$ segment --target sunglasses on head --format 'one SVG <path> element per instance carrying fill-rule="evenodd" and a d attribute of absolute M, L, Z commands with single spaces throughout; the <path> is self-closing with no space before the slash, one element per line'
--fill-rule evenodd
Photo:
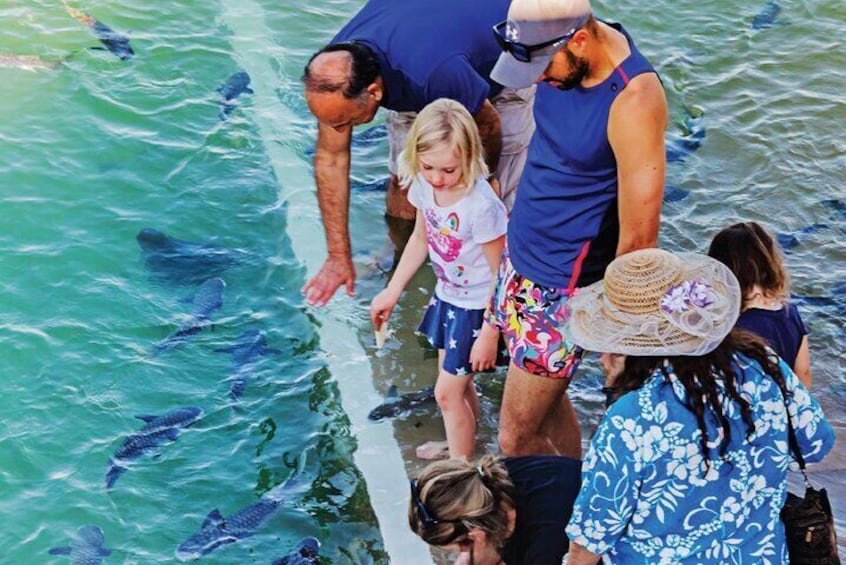
<path fill-rule="evenodd" d="M 559 43 L 564 43 L 570 40 L 580 28 L 576 28 L 561 36 L 541 43 L 528 45 L 507 38 L 507 20 L 493 26 L 493 32 L 496 39 L 502 50 L 509 53 L 518 61 L 528 63 L 532 58 L 531 53 Z"/>
<path fill-rule="evenodd" d="M 440 520 L 434 519 L 422 501 L 419 494 L 419 490 L 415 479 L 409 479 L 411 494 L 411 498 L 416 507 L 423 524 L 427 528 L 438 524 Z"/>

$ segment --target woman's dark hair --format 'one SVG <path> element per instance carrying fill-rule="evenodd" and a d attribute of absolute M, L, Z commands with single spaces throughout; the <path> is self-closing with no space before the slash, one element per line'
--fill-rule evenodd
<path fill-rule="evenodd" d="M 714 237 L 708 251 L 708 255 L 725 264 L 737 278 L 740 284 L 742 299 L 741 309 L 744 309 L 754 286 L 758 286 L 775 297 L 786 298 L 788 293 L 788 277 L 784 268 L 778 248 L 773 238 L 762 226 L 755 222 L 741 222 L 725 228 Z"/>
<path fill-rule="evenodd" d="M 647 357 L 626 357 L 624 370 L 614 383 L 621 394 L 641 388 L 650 377 L 658 371 L 669 384 L 669 371 L 675 373 L 685 390 L 687 398 L 686 407 L 696 418 L 701 435 L 700 447 L 707 466 L 710 459 L 707 444 L 709 440 L 704 420 L 709 413 L 715 418 L 722 430 L 723 435 L 718 454 L 724 456 L 731 440 L 731 429 L 725 413 L 726 408 L 721 405 L 717 383 L 722 382 L 728 399 L 739 406 L 742 418 L 747 427 L 747 439 L 755 430 L 750 403 L 737 392 L 744 379 L 742 366 L 732 364 L 734 353 L 740 353 L 760 364 L 764 372 L 774 379 L 786 399 L 787 393 L 786 385 L 776 357 L 761 338 L 743 329 L 735 328 L 713 352 L 701 356 Z"/>
<path fill-rule="evenodd" d="M 476 528 L 485 531 L 488 540 L 501 550 L 509 536 L 508 508 L 515 508 L 515 488 L 502 461 L 487 454 L 476 463 L 471 463 L 461 459 L 453 459 L 432 463 L 425 468 L 415 482 L 408 514 L 410 528 L 427 543 L 434 546 L 441 546 L 465 542 L 471 529 Z"/>
<path fill-rule="evenodd" d="M 324 93 L 329 93 L 341 91 L 345 98 L 352 99 L 359 97 L 365 92 L 366 88 L 376 80 L 380 73 L 380 67 L 378 59 L 372 49 L 359 42 L 344 42 L 328 45 L 316 52 L 309 60 L 306 66 L 302 77 L 306 90 Z M 340 80 L 319 75 L 314 73 L 311 68 L 313 61 L 320 55 L 332 52 L 348 52 L 351 58 L 350 71 L 349 76 L 344 79 Z"/>

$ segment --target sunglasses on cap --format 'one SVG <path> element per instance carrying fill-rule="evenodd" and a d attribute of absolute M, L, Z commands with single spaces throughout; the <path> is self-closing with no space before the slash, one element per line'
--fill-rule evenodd
<path fill-rule="evenodd" d="M 507 20 L 493 26 L 493 32 L 496 39 L 502 50 L 512 55 L 516 60 L 526 63 L 530 62 L 532 58 L 531 53 L 559 43 L 564 43 L 570 40 L 580 28 L 576 28 L 563 35 L 541 43 L 528 45 L 512 40 L 507 37 L 508 33 L 508 22 Z"/>

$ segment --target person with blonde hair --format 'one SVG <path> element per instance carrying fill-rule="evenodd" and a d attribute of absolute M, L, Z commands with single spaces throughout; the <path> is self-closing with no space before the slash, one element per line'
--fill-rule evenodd
<path fill-rule="evenodd" d="M 478 130 L 469 112 L 458 101 L 438 99 L 420 111 L 411 128 L 404 151 L 400 156 L 400 174 L 403 184 L 410 184 L 408 199 L 416 209 L 416 222 L 411 238 L 387 287 L 371 302 L 370 317 L 377 331 L 386 323 L 407 284 L 428 256 L 438 280 L 434 293 L 419 329 L 439 351 L 439 371 L 434 394 L 444 417 L 449 456 L 471 459 L 474 453 L 478 399 L 473 381 L 473 373 L 494 368 L 499 352 L 499 332 L 482 321 L 492 293 L 496 270 L 503 250 L 507 219 L 505 207 L 486 179 L 488 171 Z M 436 458 L 441 450 L 431 442 L 418 449 L 418 455 L 425 458 Z"/>
<path fill-rule="evenodd" d="M 527 156 L 527 148 L 534 129 L 532 110 L 535 88 L 532 83 L 516 89 L 505 88 L 489 77 L 501 50 L 490 28 L 505 17 L 510 0 L 426 0 L 407 2 L 392 0 L 368 0 L 326 46 L 310 57 L 303 74 L 306 103 L 319 124 L 314 159 L 315 184 L 327 243 L 327 258 L 319 272 L 302 288 L 309 304 L 324 306 L 342 285 L 352 297 L 356 274 L 352 259 L 349 223 L 351 145 L 355 145 L 352 133 L 355 127 L 374 121 L 380 108 L 384 109 L 389 153 L 385 212 L 389 233 L 398 258 L 411 232 L 415 213 L 398 178 L 398 158 L 417 112 L 440 97 L 459 101 L 471 114 L 479 129 L 492 182 L 509 210 Z"/>
<path fill-rule="evenodd" d="M 579 483 L 580 461 L 560 456 L 532 456 L 502 459 L 487 455 L 476 462 L 453 460 L 432 463 L 424 469 L 418 478 L 410 480 L 409 526 L 418 536 L 430 545 L 461 552 L 458 564 L 483 565 L 559 565 L 568 549 L 568 540 L 563 530 L 569 520 Z"/>
<path fill-rule="evenodd" d="M 626 355 L 625 366 L 615 382 L 621 393 L 600 422 L 583 465 L 582 484 L 567 530 L 570 540 L 569 565 L 594 565 L 602 557 L 604 563 L 696 564 L 701 563 L 788 563 L 785 529 L 779 516 L 787 497 L 787 471 L 792 459 L 819 462 L 832 448 L 836 438 L 819 405 L 790 368 L 757 336 L 735 326 L 742 300 L 741 287 L 731 270 L 716 259 L 695 253 L 674 254 L 658 249 L 646 249 L 622 255 L 609 265 L 602 280 L 581 290 L 569 303 L 569 316 L 563 331 L 570 341 L 588 350 Z"/>
<path fill-rule="evenodd" d="M 755 222 L 741 222 L 723 229 L 712 240 L 707 254 L 728 266 L 739 280 L 742 295 L 741 314 L 736 325 L 761 336 L 793 370 L 807 388 L 812 383 L 808 332 L 795 305 L 788 302 L 789 292 L 788 276 L 775 240 L 762 226 Z"/>

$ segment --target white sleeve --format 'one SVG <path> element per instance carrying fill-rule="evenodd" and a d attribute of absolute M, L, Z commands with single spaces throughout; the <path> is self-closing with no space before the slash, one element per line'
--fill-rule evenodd
<path fill-rule="evenodd" d="M 472 215 L 471 231 L 474 242 L 481 244 L 489 242 L 505 234 L 507 229 L 507 213 L 504 203 L 493 194 L 492 197 L 481 199 L 478 205 L 473 208 Z"/>
<path fill-rule="evenodd" d="M 412 182 L 408 191 L 407 199 L 417 209 L 422 209 L 424 206 L 424 196 L 423 192 L 424 188 L 419 180 L 415 178 Z"/>

